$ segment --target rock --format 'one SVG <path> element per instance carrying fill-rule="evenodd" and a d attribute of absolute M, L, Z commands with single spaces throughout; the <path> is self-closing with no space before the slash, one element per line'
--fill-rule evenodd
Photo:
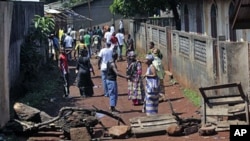
<path fill-rule="evenodd" d="M 127 135 L 131 132 L 131 128 L 132 127 L 128 126 L 122 125 L 124 126 L 115 126 L 111 127 L 108 131 L 109 135 L 114 137 L 121 138 Z"/>
<path fill-rule="evenodd" d="M 52 119 L 54 117 L 52 117 L 46 113 L 42 111 L 40 112 L 41 122 L 44 122 Z"/>
<path fill-rule="evenodd" d="M 90 141 L 91 139 L 91 138 L 90 134 L 89 134 L 87 129 L 85 127 L 82 127 L 78 128 L 71 128 L 70 131 L 70 135 L 71 141 Z"/>
<path fill-rule="evenodd" d="M 215 126 L 210 125 L 212 126 L 208 125 L 204 125 L 198 130 L 200 131 L 198 131 L 200 136 L 205 136 L 212 135 L 216 134 L 215 127 Z"/>
<path fill-rule="evenodd" d="M 17 103 L 19 102 L 15 103 L 13 107 L 18 120 L 25 121 L 29 121 L 37 123 L 43 122 L 49 120 L 53 118 L 54 117 L 52 117 L 46 113 L 35 108 L 22 103 Z"/>
<path fill-rule="evenodd" d="M 17 118 L 22 121 L 31 121 L 37 123 L 41 122 L 40 117 L 40 110 L 37 109 L 29 106 L 25 104 L 21 103 L 15 103 L 13 107 L 15 111 Z"/>
<path fill-rule="evenodd" d="M 166 130 L 168 135 L 171 136 L 179 136 L 183 135 L 183 128 L 180 126 L 176 124 L 177 125 L 172 125 L 168 126 Z"/>

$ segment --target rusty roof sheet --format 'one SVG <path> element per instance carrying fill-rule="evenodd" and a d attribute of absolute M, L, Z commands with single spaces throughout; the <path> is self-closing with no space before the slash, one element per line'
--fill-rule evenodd
<path fill-rule="evenodd" d="M 250 15 L 249 17 L 250 11 L 250 0 L 236 0 L 236 5 L 234 11 L 232 28 L 235 29 L 250 29 Z"/>

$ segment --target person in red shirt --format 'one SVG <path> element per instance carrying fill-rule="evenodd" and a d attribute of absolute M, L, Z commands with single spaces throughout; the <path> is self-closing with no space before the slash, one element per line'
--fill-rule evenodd
<path fill-rule="evenodd" d="M 110 40 L 111 44 L 111 48 L 114 49 L 112 50 L 116 52 L 117 50 L 118 45 L 119 45 L 117 37 L 115 36 L 116 34 L 117 33 L 113 32 Z"/>
<path fill-rule="evenodd" d="M 67 55 L 64 48 L 61 48 L 60 51 L 58 66 L 61 72 L 64 82 L 64 97 L 69 97 L 70 92 L 69 91 L 69 75 L 68 60 Z"/>

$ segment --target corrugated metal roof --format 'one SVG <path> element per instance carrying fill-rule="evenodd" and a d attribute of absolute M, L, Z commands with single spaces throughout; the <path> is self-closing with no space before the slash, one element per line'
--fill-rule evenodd
<path fill-rule="evenodd" d="M 93 20 L 87 17 L 77 13 L 74 11 L 70 9 L 67 9 L 63 8 L 62 4 L 59 0 L 58 2 L 51 3 L 46 5 L 44 5 L 44 8 L 45 14 L 49 14 L 54 16 L 57 20 L 65 20 L 69 19 L 80 20 L 85 19 L 83 20 L 93 21 Z"/>
<path fill-rule="evenodd" d="M 232 28 L 235 29 L 250 29 L 250 18 L 249 13 L 250 15 L 250 0 L 236 0 L 236 5 L 234 10 L 233 21 Z"/>

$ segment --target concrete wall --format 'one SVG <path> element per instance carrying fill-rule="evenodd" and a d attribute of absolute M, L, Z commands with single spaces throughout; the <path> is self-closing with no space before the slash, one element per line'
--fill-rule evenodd
<path fill-rule="evenodd" d="M 172 33 L 172 55 L 173 73 L 176 78 L 184 85 L 187 87 L 189 87 L 197 89 L 202 86 L 207 86 L 214 85 L 215 83 L 213 64 L 214 59 L 213 50 L 213 40 L 210 38 L 184 32 L 177 31 L 173 30 Z"/>
<path fill-rule="evenodd" d="M 197 90 L 202 87 L 212 86 L 218 84 L 223 84 L 239 82 L 242 84 L 244 92 L 248 94 L 249 88 L 249 56 L 248 58 L 249 51 L 247 42 L 237 42 L 219 41 L 214 39 L 209 36 L 202 35 L 193 33 L 189 33 L 181 31 L 172 30 L 171 27 L 159 27 L 152 25 L 136 22 L 131 20 L 129 26 L 129 31 L 134 32 L 133 36 L 135 39 L 137 49 L 141 57 L 147 53 L 147 45 L 149 41 L 153 41 L 156 47 L 160 49 L 163 54 L 163 58 L 164 66 L 166 70 L 170 70 L 174 75 L 175 79 L 185 87 L 188 87 Z M 216 91 L 217 94 L 222 94 L 229 91 Z M 167 41 L 160 41 L 164 39 Z M 234 92 L 233 90 L 230 92 Z"/>
<path fill-rule="evenodd" d="M 221 84 L 226 83 L 241 82 L 244 92 L 248 93 L 249 89 L 249 62 L 248 64 L 249 59 L 249 55 L 248 43 L 246 42 L 219 42 L 219 47 L 218 45 L 219 53 L 219 59 L 218 63 L 219 67 L 219 71 L 218 73 L 220 77 L 219 76 L 219 81 Z"/>
<path fill-rule="evenodd" d="M 0 128 L 3 127 L 6 122 L 9 121 L 9 81 L 8 72 L 9 68 L 8 63 L 8 59 L 9 47 L 10 37 L 11 23 L 12 17 L 13 3 L 5 2 L 0 2 L 0 53 L 1 51 L 0 60 L 0 79 L 1 77 L 0 84 L 0 116 Z"/>

